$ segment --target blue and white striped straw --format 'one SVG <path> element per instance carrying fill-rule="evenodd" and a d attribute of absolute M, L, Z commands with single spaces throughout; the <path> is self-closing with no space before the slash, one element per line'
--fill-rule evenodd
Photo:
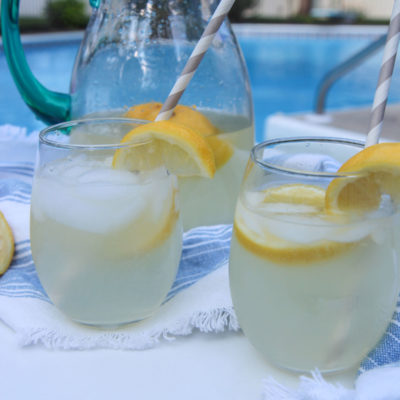
<path fill-rule="evenodd" d="M 189 83 L 201 61 L 204 55 L 208 49 L 215 35 L 231 8 L 235 0 L 221 0 L 204 31 L 200 39 L 196 45 L 184 68 L 173 87 L 155 120 L 157 121 L 166 120 L 172 115 L 173 111 L 179 100 Z"/>
<path fill-rule="evenodd" d="M 400 0 L 395 0 L 394 4 L 384 51 L 383 59 L 380 71 L 378 83 L 371 112 L 369 131 L 366 141 L 365 147 L 378 143 L 381 132 L 389 90 L 397 53 L 400 36 Z"/>

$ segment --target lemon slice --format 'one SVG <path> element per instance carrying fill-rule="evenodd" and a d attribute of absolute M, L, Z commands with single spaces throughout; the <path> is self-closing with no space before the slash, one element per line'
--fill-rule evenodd
<path fill-rule="evenodd" d="M 302 265 L 317 261 L 329 259 L 342 253 L 346 250 L 354 246 L 355 242 L 340 242 L 329 240 L 321 240 L 315 239 L 305 242 L 309 238 L 304 238 L 300 231 L 304 228 L 308 232 L 324 236 L 313 226 L 307 227 L 311 217 L 323 218 L 325 191 L 317 186 L 298 184 L 290 184 L 268 189 L 246 198 L 245 206 L 240 200 L 237 207 L 234 224 L 234 228 L 237 239 L 247 250 L 257 255 L 279 264 L 292 265 Z M 299 234 L 292 232 L 286 234 L 286 228 L 290 225 L 294 230 L 299 229 Z M 279 214 L 287 218 L 286 222 L 279 219 Z M 299 237 L 297 241 L 287 239 L 295 236 Z M 298 224 L 290 222 L 294 218 Z M 277 236 L 279 231 L 281 235 Z"/>
<path fill-rule="evenodd" d="M 182 125 L 194 131 L 198 134 L 204 137 L 211 148 L 214 154 L 216 169 L 220 168 L 227 163 L 233 154 L 233 147 L 228 141 L 216 136 L 220 131 L 207 117 L 193 107 L 182 105 L 177 105 L 172 115 L 169 119 L 169 121 Z M 162 104 L 157 102 L 151 102 L 134 106 L 127 111 L 125 116 L 129 118 L 136 118 L 150 121 L 154 121 L 162 107 Z"/>
<path fill-rule="evenodd" d="M 262 192 L 261 192 L 263 199 L 263 203 L 279 203 L 301 205 L 311 207 L 314 211 L 316 213 L 324 208 L 325 191 L 319 186 L 300 184 L 286 184 L 281 186 L 273 187 Z"/>
<path fill-rule="evenodd" d="M 167 215 L 163 219 L 158 222 L 162 228 L 158 232 L 152 239 L 152 240 L 147 243 L 146 246 L 142 246 L 141 251 L 142 253 L 146 253 L 165 241 L 171 234 L 175 226 L 179 216 L 179 212 L 177 211 L 176 200 L 176 191 L 174 191 L 172 198 L 171 206 L 169 211 Z"/>
<path fill-rule="evenodd" d="M 157 219 L 154 218 L 155 213 L 151 206 L 143 213 L 144 215 L 136 222 L 134 231 L 129 233 L 130 238 L 129 243 L 125 242 L 120 245 L 116 244 L 115 247 L 115 252 L 118 256 L 129 257 L 139 254 L 145 254 L 162 245 L 170 236 L 174 230 L 179 217 L 179 213 L 176 202 L 177 190 L 173 189 L 170 196 L 164 198 L 163 211 L 157 215 Z"/>
<path fill-rule="evenodd" d="M 208 136 L 217 134 L 220 131 L 211 123 L 207 117 L 193 107 L 182 105 L 177 105 L 174 110 L 173 113 L 169 119 L 169 121 L 184 125 L 185 126 L 204 136 Z M 156 117 L 162 108 L 162 104 L 157 102 L 151 102 L 134 106 L 125 113 L 125 116 L 129 118 L 136 118 L 150 121 L 154 121 Z"/>
<path fill-rule="evenodd" d="M 4 216 L 0 211 L 0 275 L 4 274 L 8 268 L 12 260 L 14 252 L 14 240 L 13 235 L 11 229 Z"/>
<path fill-rule="evenodd" d="M 205 139 L 191 129 L 168 120 L 155 122 L 140 126 L 134 129 L 124 136 L 121 143 L 141 143 L 141 145 L 128 147 L 119 149 L 115 152 L 112 164 L 114 168 L 131 170 L 132 171 L 153 169 L 161 165 L 165 165 L 170 172 L 178 176 L 199 176 L 213 178 L 216 169 L 213 151 Z"/>
<path fill-rule="evenodd" d="M 355 173 L 354 177 L 335 178 L 330 184 L 327 189 L 325 202 L 327 212 L 333 213 L 338 212 L 363 212 L 372 210 L 379 207 L 381 200 L 382 194 L 386 194 L 390 195 L 393 201 L 398 204 L 400 201 L 400 143 L 381 143 L 364 149 L 352 157 L 343 164 L 338 172 L 348 174 Z"/>

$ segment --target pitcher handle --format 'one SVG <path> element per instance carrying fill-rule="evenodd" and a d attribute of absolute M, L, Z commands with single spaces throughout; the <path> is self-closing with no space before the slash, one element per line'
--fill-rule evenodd
<path fill-rule="evenodd" d="M 21 41 L 18 22 L 19 20 L 19 0 L 1 0 L 1 22 L 3 45 L 8 65 L 16 85 L 25 102 L 31 109 L 35 113 L 37 117 L 45 122 L 50 124 L 68 120 L 70 113 L 71 98 L 69 94 L 51 91 L 46 88 L 34 77 L 26 60 Z"/>
<path fill-rule="evenodd" d="M 101 0 L 90 0 L 90 5 L 94 8 L 98 8 L 100 5 Z"/>

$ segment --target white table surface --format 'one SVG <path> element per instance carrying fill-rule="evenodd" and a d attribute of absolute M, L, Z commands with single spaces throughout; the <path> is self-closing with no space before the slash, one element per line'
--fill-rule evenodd
<path fill-rule="evenodd" d="M 197 333 L 168 342 L 163 342 L 153 349 L 142 351 L 99 350 L 81 351 L 58 351 L 45 349 L 41 346 L 19 347 L 16 336 L 7 326 L 0 322 L 0 400 L 44 400 L 48 399 L 67 400 L 139 399 L 190 400 L 204 399 L 211 400 L 244 400 L 261 399 L 263 379 L 270 376 L 294 389 L 299 384 L 298 375 L 286 372 L 273 367 L 260 357 L 247 340 L 241 333 L 207 334 Z M 356 373 L 356 368 L 344 373 L 326 376 L 328 382 L 338 382 L 347 387 L 352 387 Z"/>

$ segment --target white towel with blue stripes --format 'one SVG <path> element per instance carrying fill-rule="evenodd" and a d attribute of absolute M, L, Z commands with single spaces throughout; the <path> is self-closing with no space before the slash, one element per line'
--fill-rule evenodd
<path fill-rule="evenodd" d="M 185 233 L 182 259 L 176 279 L 166 301 L 155 316 L 138 324 L 111 331 L 97 330 L 76 324 L 65 317 L 51 304 L 38 279 L 30 252 L 29 227 L 29 210 L 33 164 L 32 160 L 34 140 L 19 138 L 17 148 L 19 153 L 6 152 L 5 145 L 10 150 L 10 143 L 0 141 L 0 151 L 7 155 L 9 162 L 0 162 L 0 208 L 11 225 L 16 240 L 15 255 L 9 269 L 0 279 L 0 319 L 14 330 L 22 346 L 36 344 L 55 349 L 89 349 L 93 348 L 142 349 L 153 347 L 161 340 L 170 340 L 181 335 L 187 335 L 196 330 L 203 332 L 221 332 L 225 330 L 239 331 L 239 327 L 233 309 L 229 293 L 228 260 L 231 226 L 225 225 L 198 228 Z M 320 400 L 377 399 L 400 400 L 400 367 L 393 363 L 400 363 L 400 300 L 393 318 L 382 340 L 361 364 L 355 390 L 326 383 L 316 371 L 311 378 L 303 378 L 298 390 L 290 390 L 271 379 L 267 379 L 263 398 L 277 400 L 316 399 Z M 11 127 L 0 127 L 0 138 L 4 132 Z M 13 130 L 14 137 L 25 136 L 24 131 L 18 136 Z M 387 397 L 378 397 L 385 392 Z"/>

